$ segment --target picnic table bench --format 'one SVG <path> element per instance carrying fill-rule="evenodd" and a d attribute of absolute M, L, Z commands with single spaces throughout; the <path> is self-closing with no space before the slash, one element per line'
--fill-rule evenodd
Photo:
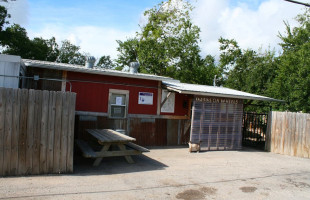
<path fill-rule="evenodd" d="M 133 155 L 138 155 L 143 153 L 141 152 L 149 152 L 149 150 L 143 147 L 133 143 L 136 139 L 120 133 L 116 131 L 109 129 L 87 129 L 86 131 L 98 141 L 98 143 L 101 147 L 99 151 L 94 150 L 86 141 L 77 139 L 76 143 L 83 153 L 83 156 L 89 158 L 94 158 L 96 159 L 93 166 L 99 166 L 101 161 L 103 157 L 124 156 L 128 163 L 135 163 L 131 157 Z M 118 150 L 112 150 L 111 145 L 118 147 Z"/>

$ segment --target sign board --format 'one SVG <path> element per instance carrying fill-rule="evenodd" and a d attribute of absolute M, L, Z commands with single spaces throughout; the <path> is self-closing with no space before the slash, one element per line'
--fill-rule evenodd
<path fill-rule="evenodd" d="M 116 105 L 122 105 L 122 97 L 118 97 L 117 95 L 116 100 Z"/>
<path fill-rule="evenodd" d="M 153 93 L 145 92 L 139 92 L 139 95 L 138 104 L 151 105 L 153 105 Z"/>
<path fill-rule="evenodd" d="M 175 101 L 175 94 L 176 93 L 172 92 L 171 93 L 161 108 L 161 112 L 170 113 L 174 113 Z M 169 92 L 166 90 L 162 90 L 162 97 L 161 102 L 163 102 L 167 96 Z"/>

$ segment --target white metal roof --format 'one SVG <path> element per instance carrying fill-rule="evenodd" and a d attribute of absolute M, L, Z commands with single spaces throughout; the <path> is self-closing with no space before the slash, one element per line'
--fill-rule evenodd
<path fill-rule="evenodd" d="M 161 81 L 168 81 L 172 82 L 177 80 L 172 79 L 172 78 L 154 75 L 148 74 L 136 73 L 132 74 L 132 73 L 115 70 L 104 69 L 93 67 L 95 68 L 85 68 L 87 67 L 81 65 L 69 64 L 52 62 L 35 60 L 26 59 L 22 59 L 25 65 L 28 66 L 42 68 L 52 69 L 69 71 L 94 74 L 106 75 L 124 77 L 142 79 L 154 80 Z"/>
<path fill-rule="evenodd" d="M 221 97 L 232 98 L 245 99 L 254 100 L 273 101 L 284 102 L 281 100 L 279 100 L 263 96 L 253 94 L 236 90 L 223 87 L 221 87 L 202 85 L 192 84 L 180 83 L 165 81 L 163 81 L 163 83 L 167 88 L 168 89 L 179 93 L 196 95 L 207 96 Z"/>

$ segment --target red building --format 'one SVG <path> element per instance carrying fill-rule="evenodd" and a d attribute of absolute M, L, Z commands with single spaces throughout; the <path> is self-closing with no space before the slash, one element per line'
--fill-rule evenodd
<path fill-rule="evenodd" d="M 27 82 L 22 87 L 42 90 L 71 91 L 77 93 L 76 106 L 76 117 L 75 132 L 76 137 L 84 137 L 84 129 L 97 128 L 123 129 L 127 135 L 137 138 L 137 144 L 145 146 L 172 145 L 186 144 L 190 141 L 197 143 L 204 142 L 209 148 L 214 146 L 226 149 L 236 149 L 241 147 L 243 99 L 262 100 L 273 101 L 274 99 L 220 87 L 185 84 L 171 78 L 134 72 L 124 72 L 67 64 L 23 59 L 26 69 Z"/>

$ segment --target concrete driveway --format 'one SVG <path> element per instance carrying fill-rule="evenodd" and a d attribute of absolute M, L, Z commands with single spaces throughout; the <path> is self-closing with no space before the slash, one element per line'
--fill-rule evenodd
<path fill-rule="evenodd" d="M 216 151 L 196 153 L 189 153 L 187 148 L 177 147 L 179 148 L 151 149 L 150 153 L 134 157 L 136 164 L 128 164 L 123 157 L 104 159 L 100 166 L 96 168 L 92 167 L 92 160 L 77 158 L 75 164 L 75 173 L 68 175 L 55 175 L 24 177 L 9 177 L 0 179 L 0 199 L 127 199 L 183 199 L 187 200 L 200 199 L 310 199 L 310 159 L 304 159 L 245 149 L 241 151 Z"/>

